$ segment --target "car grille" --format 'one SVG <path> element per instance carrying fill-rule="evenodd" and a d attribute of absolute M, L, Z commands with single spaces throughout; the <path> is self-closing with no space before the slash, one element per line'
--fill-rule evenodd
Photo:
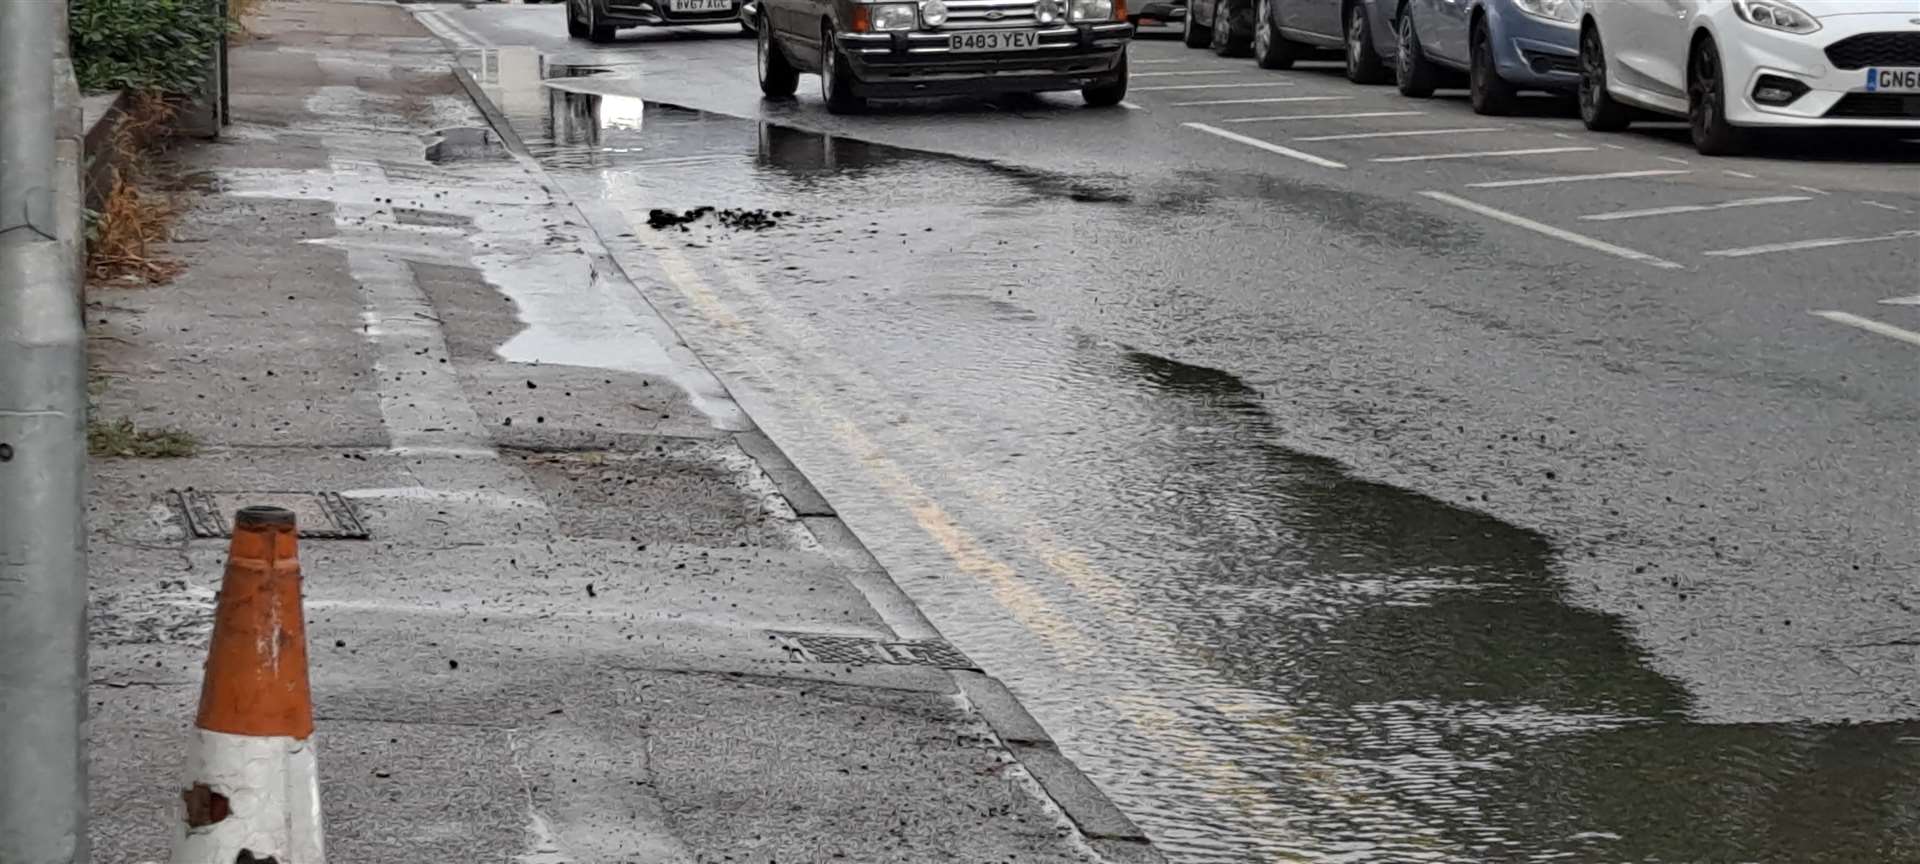
<path fill-rule="evenodd" d="M 1825 52 L 1830 62 L 1838 69 L 1854 70 L 1880 66 L 1920 67 L 1920 31 L 1905 32 L 1886 32 L 1859 34 L 1829 45 Z"/>
<path fill-rule="evenodd" d="M 1023 28 L 1037 26 L 1034 0 L 947 0 L 948 20 L 942 29 Z"/>
<path fill-rule="evenodd" d="M 1826 113 L 1826 117 L 1845 118 L 1891 118 L 1920 119 L 1920 95 L 1910 95 L 1875 93 L 1850 93 L 1843 97 Z"/>

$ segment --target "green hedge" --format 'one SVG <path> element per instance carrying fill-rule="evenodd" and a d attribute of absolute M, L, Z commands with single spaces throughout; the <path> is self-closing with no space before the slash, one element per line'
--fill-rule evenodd
<path fill-rule="evenodd" d="M 214 0 L 71 0 L 70 46 L 79 86 L 89 92 L 119 89 L 154 91 L 170 94 L 195 93 L 207 73 L 209 57 L 230 26 Z"/>

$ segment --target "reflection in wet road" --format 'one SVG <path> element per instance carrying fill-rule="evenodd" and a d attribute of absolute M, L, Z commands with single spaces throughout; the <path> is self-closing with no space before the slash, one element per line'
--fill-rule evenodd
<path fill-rule="evenodd" d="M 1138 255 L 1140 240 L 1173 233 L 1219 203 L 1191 181 L 1055 174 L 905 150 L 557 87 L 514 117 L 531 149 L 571 193 L 626 221 L 599 225 L 626 266 L 639 268 L 663 247 L 705 276 L 713 294 L 690 302 L 656 296 L 691 328 L 725 335 L 689 338 L 751 396 L 764 423 L 872 444 L 865 468 L 921 498 L 915 526 L 857 514 L 903 509 L 854 491 L 875 485 L 809 435 L 783 435 L 875 548 L 918 552 L 932 535 L 972 578 L 902 579 L 948 635 L 1011 684 L 1075 759 L 1179 861 L 1408 861 L 1863 862 L 1920 860 L 1920 724 L 1709 724 L 1692 721 L 1688 693 L 1656 670 L 1616 616 L 1577 605 L 1568 597 L 1562 552 L 1544 536 L 1419 494 L 1353 477 L 1337 463 L 1292 450 L 1271 405 L 1289 399 L 1287 368 L 1263 368 L 1263 341 L 1289 339 L 1290 322 L 1265 316 L 1256 266 L 1178 253 Z M 647 233 L 650 207 L 777 206 L 801 215 L 768 232 Z M 1164 356 L 1204 331 L 1211 346 L 1243 344 L 1248 377 Z M 1226 247 L 1259 236 L 1254 224 L 1215 239 Z M 831 403 L 836 418 L 806 418 Z"/>

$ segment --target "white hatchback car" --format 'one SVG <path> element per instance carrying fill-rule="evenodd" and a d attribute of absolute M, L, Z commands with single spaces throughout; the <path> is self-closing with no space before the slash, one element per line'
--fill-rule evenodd
<path fill-rule="evenodd" d="M 1920 127 L 1920 0 L 1584 0 L 1581 21 L 1579 102 L 1582 119 L 1590 130 L 1609 131 L 1627 127 L 1635 108 L 1687 118 L 1698 150 L 1709 155 L 1736 153 L 1744 143 L 1746 127 Z"/>

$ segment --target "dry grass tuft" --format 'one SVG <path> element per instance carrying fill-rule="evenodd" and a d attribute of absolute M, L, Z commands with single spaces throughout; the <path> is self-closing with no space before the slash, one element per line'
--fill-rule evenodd
<path fill-rule="evenodd" d="M 92 280 L 165 284 L 181 271 L 182 264 L 155 251 L 154 247 L 168 238 L 173 220 L 180 210 L 171 197 L 142 186 L 148 167 L 149 144 L 169 138 L 174 111 L 163 97 L 140 93 L 128 107 L 128 120 L 119 127 L 112 145 L 114 161 L 112 186 L 95 218 L 89 252 L 89 274 Z"/>

